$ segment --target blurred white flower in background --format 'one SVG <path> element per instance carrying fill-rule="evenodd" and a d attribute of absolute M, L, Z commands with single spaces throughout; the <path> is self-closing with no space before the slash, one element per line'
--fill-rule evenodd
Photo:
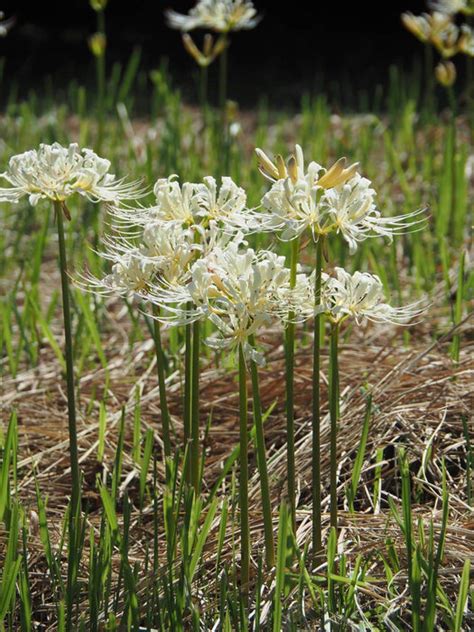
<path fill-rule="evenodd" d="M 423 43 L 429 43 L 434 46 L 442 57 L 446 59 L 454 56 L 460 53 L 465 54 L 470 56 L 474 56 L 474 34 L 471 28 L 468 24 L 463 24 L 459 26 L 453 22 L 453 14 L 446 11 L 435 10 L 432 14 L 424 13 L 418 16 L 414 15 L 410 12 L 403 13 L 401 17 L 403 26 Z"/>
<path fill-rule="evenodd" d="M 231 31 L 246 30 L 252 29 L 257 25 L 261 18 L 257 16 L 257 12 L 251 0 L 200 0 L 189 12 L 189 14 L 181 14 L 175 11 L 171 10 L 166 11 L 165 15 L 169 26 L 183 32 L 191 31 L 197 28 L 208 29 L 216 32 L 227 33 Z"/>
<path fill-rule="evenodd" d="M 467 15 L 474 13 L 474 2 L 471 0 L 433 0 L 428 3 L 430 8 L 435 11 L 449 15 L 454 15 L 458 13 L 463 13 Z"/>
<path fill-rule="evenodd" d="M 5 20 L 5 16 L 4 12 L 0 11 L 0 37 L 5 37 L 14 24 L 16 19 L 12 17 Z"/>

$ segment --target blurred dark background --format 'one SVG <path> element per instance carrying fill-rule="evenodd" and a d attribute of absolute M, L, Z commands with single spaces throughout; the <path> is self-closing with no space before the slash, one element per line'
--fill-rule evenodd
<path fill-rule="evenodd" d="M 372 2 L 336 2 L 255 0 L 255 5 L 264 17 L 256 29 L 233 34 L 230 56 L 231 71 L 230 97 L 236 92 L 245 105 L 254 103 L 262 93 L 278 103 L 291 104 L 298 101 L 302 92 L 317 89 L 339 91 L 339 99 L 350 101 L 352 91 L 371 90 L 377 83 L 386 84 L 390 64 L 396 64 L 408 71 L 423 54 L 422 45 L 403 28 L 400 21 L 401 11 L 408 10 L 418 13 L 426 9 L 426 2 L 415 0 Z M 5 38 L 0 39 L 0 55 L 6 58 L 5 73 L 7 81 L 17 80 L 20 91 L 33 87 L 40 89 L 47 76 L 51 76 L 58 91 L 74 75 L 78 81 L 93 84 L 94 78 L 93 62 L 86 40 L 96 29 L 96 15 L 86 0 L 70 0 L 43 2 L 20 1 L 1 3 L 6 17 L 15 16 L 16 24 Z M 185 12 L 194 5 L 193 0 L 110 0 L 106 9 L 107 49 L 107 67 L 118 61 L 126 63 L 135 47 L 142 49 L 141 67 L 148 70 L 158 67 L 163 56 L 168 58 L 170 73 L 176 85 L 182 88 L 188 98 L 193 99 L 195 64 L 183 50 L 179 33 L 167 28 L 163 15 L 166 7 Z"/>

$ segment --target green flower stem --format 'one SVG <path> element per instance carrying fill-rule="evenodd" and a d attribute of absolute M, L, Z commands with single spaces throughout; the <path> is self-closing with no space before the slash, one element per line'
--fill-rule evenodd
<path fill-rule="evenodd" d="M 185 372 L 184 395 L 184 410 L 183 414 L 184 430 L 184 445 L 185 449 L 188 447 L 191 436 L 191 412 L 192 372 L 192 324 L 187 324 L 185 328 Z M 185 480 L 189 483 L 191 482 L 191 471 L 189 458 L 188 458 L 186 470 L 184 473 Z"/>
<path fill-rule="evenodd" d="M 249 517 L 248 512 L 249 508 L 248 493 L 248 424 L 246 368 L 244 353 L 241 344 L 239 347 L 239 402 L 240 424 L 240 460 L 239 483 L 240 517 L 241 545 L 241 590 L 245 597 L 248 593 L 249 583 L 250 557 L 250 546 Z"/>
<path fill-rule="evenodd" d="M 337 430 L 339 415 L 339 379 L 338 356 L 339 324 L 335 323 L 331 328 L 330 363 L 330 525 L 337 530 L 338 519 L 337 518 Z"/>
<path fill-rule="evenodd" d="M 426 43 L 425 46 L 424 70 L 425 74 L 425 102 L 424 104 L 427 110 L 428 116 L 428 120 L 431 120 L 434 110 L 434 100 L 435 88 L 434 77 L 433 54 L 431 43 Z"/>
<path fill-rule="evenodd" d="M 323 237 L 320 237 L 316 245 L 315 288 L 315 311 L 313 353 L 312 398 L 312 536 L 313 552 L 316 557 L 322 551 L 321 486 L 320 453 L 321 449 L 320 440 L 320 355 L 321 333 L 321 316 L 319 309 L 321 302 L 321 290 L 323 247 Z"/>
<path fill-rule="evenodd" d="M 69 511 L 68 526 L 69 541 L 68 546 L 67 588 L 67 631 L 72 629 L 73 606 L 76 592 L 78 561 L 78 550 L 80 523 L 80 476 L 77 441 L 77 436 L 73 350 L 70 303 L 69 279 L 68 275 L 63 218 L 63 209 L 60 202 L 53 202 L 57 221 L 59 253 L 59 266 L 61 277 L 61 281 L 65 343 L 67 396 L 70 463 L 72 484 L 71 495 L 71 503 Z"/>
<path fill-rule="evenodd" d="M 53 202 L 57 221 L 59 250 L 59 265 L 61 276 L 61 281 L 65 343 L 66 369 L 68 415 L 69 443 L 71 475 L 72 480 L 71 513 L 72 518 L 76 515 L 80 497 L 80 476 L 78 455 L 75 398 L 75 390 L 72 335 L 70 304 L 69 277 L 68 278 L 63 217 L 63 210 L 60 202 Z"/>
<path fill-rule="evenodd" d="M 104 133 L 105 111 L 106 72 L 105 48 L 102 53 L 96 57 L 96 66 L 98 98 L 98 124 L 97 147 L 97 151 L 100 155 Z M 104 9 L 97 11 L 97 31 L 105 37 L 105 20 Z"/>
<path fill-rule="evenodd" d="M 220 107 L 223 119 L 225 119 L 225 112 L 227 97 L 228 66 L 228 55 L 227 51 L 228 45 L 227 38 L 219 60 L 219 107 Z"/>
<path fill-rule="evenodd" d="M 295 489 L 296 485 L 295 466 L 294 411 L 294 363 L 295 341 L 295 325 L 291 320 L 294 315 L 290 312 L 289 319 L 290 321 L 286 329 L 286 342 L 285 346 L 286 366 L 286 406 L 287 428 L 287 479 L 288 497 L 292 526 L 295 533 L 296 527 L 296 512 Z M 296 239 L 291 242 L 290 265 L 290 285 L 293 289 L 296 283 L 296 274 L 299 251 L 299 239 Z"/>
<path fill-rule="evenodd" d="M 252 397 L 253 399 L 253 410 L 256 432 L 257 459 L 260 479 L 264 527 L 266 562 L 268 567 L 273 568 L 275 564 L 272 512 L 269 487 L 265 445 L 259 384 L 258 369 L 255 362 L 251 360 Z M 249 344 L 254 347 L 254 336 L 249 336 Z"/>
<path fill-rule="evenodd" d="M 453 86 L 449 86 L 447 89 L 451 115 L 452 146 L 451 165 L 451 212 L 450 217 L 453 222 L 455 221 L 456 213 L 457 199 L 456 195 L 457 191 L 456 165 L 457 143 L 457 133 L 456 124 L 457 110 L 456 97 L 454 91 Z M 449 228 L 454 230 L 454 226 L 450 226 Z"/>
<path fill-rule="evenodd" d="M 219 105 L 221 113 L 221 129 L 220 131 L 222 163 L 223 173 L 220 175 L 228 175 L 229 165 L 229 142 L 227 124 L 227 114 L 226 110 L 227 98 L 228 70 L 228 41 L 226 37 L 225 44 L 219 60 Z"/>
<path fill-rule="evenodd" d="M 159 308 L 154 305 L 154 337 L 159 389 L 161 415 L 162 419 L 164 453 L 165 457 L 169 457 L 171 453 L 170 424 L 170 418 L 167 400 L 165 374 L 165 368 L 163 348 L 162 347 L 160 322 L 157 317 L 159 316 Z"/>
<path fill-rule="evenodd" d="M 196 496 L 199 492 L 200 453 L 199 444 L 199 387 L 200 333 L 200 321 L 193 322 L 192 361 L 192 376 L 191 399 L 191 480 Z"/>
<path fill-rule="evenodd" d="M 207 101 L 208 89 L 208 66 L 204 65 L 200 67 L 200 101 L 201 107 L 204 126 L 204 131 L 206 130 L 207 124 L 207 117 L 208 105 Z"/>

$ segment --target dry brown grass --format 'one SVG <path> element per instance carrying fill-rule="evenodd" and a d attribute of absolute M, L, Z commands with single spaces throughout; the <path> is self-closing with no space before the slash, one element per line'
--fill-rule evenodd
<path fill-rule="evenodd" d="M 450 497 L 450 517 L 441 580 L 446 592 L 454 598 L 465 557 L 473 557 L 474 514 L 466 499 L 466 449 L 461 417 L 472 415 L 473 393 L 473 334 L 468 317 L 460 327 L 462 348 L 459 364 L 454 364 L 447 353 L 451 334 L 440 291 L 426 322 L 410 330 L 410 345 L 404 346 L 402 329 L 389 326 L 354 329 L 342 338 L 340 359 L 342 404 L 339 434 L 340 546 L 351 560 L 359 553 L 371 560 L 370 574 L 380 579 L 383 574 L 381 555 L 389 536 L 402 559 L 404 554 L 403 537 L 388 507 L 388 495 L 398 502 L 400 495 L 396 456 L 397 446 L 406 447 L 412 476 L 415 514 L 427 524 L 431 519 L 439 529 L 441 502 L 441 460 L 445 459 Z M 163 484 L 158 391 L 152 343 L 144 332 L 144 340 L 129 347 L 129 318 L 119 302 L 110 301 L 102 340 L 110 362 L 105 461 L 97 463 L 98 403 L 102 396 L 106 373 L 96 364 L 86 367 L 81 376 L 78 426 L 81 467 L 84 475 L 84 502 L 89 508 L 88 524 L 97 528 L 102 510 L 95 483 L 97 477 L 108 477 L 113 467 L 121 408 L 126 413 L 126 445 L 120 494 L 127 493 L 133 504 L 131 557 L 141 563 L 151 539 L 151 507 L 147 507 L 141 520 L 138 509 L 138 471 L 131 457 L 131 439 L 136 389 L 141 393 L 142 426 L 153 429 L 158 460 L 159 486 Z M 35 517 L 35 479 L 48 502 L 48 518 L 53 544 L 59 542 L 69 489 L 66 397 L 60 367 L 47 343 L 43 344 L 38 368 L 21 370 L 15 378 L 4 376 L 1 396 L 3 424 L 7 422 L 11 410 L 17 409 L 19 432 L 19 493 L 23 506 Z M 210 489 L 217 479 L 223 462 L 238 442 L 238 404 L 235 374 L 204 360 L 201 384 L 201 411 L 203 428 L 212 410 L 212 423 L 206 446 L 205 488 Z M 301 332 L 296 371 L 296 462 L 298 481 L 297 541 L 303 546 L 311 534 L 311 364 L 308 334 Z M 268 346 L 268 366 L 261 373 L 261 391 L 264 407 L 276 404 L 265 428 L 273 505 L 276 509 L 285 490 L 284 356 L 280 337 L 269 332 L 265 339 Z M 354 516 L 347 509 L 344 490 L 350 480 L 366 404 L 366 388 L 373 393 L 374 410 Z M 48 581 L 41 542 L 32 528 L 29 545 L 36 619 L 49 620 Z M 328 352 L 323 353 L 322 379 L 323 383 L 322 464 L 324 490 L 323 515 L 325 532 L 328 527 L 329 428 L 326 383 Z M 264 544 L 256 455 L 251 454 L 251 527 L 254 563 Z M 171 409 L 178 442 L 183 433 L 180 413 L 181 379 L 179 367 L 168 378 Z M 378 448 L 383 448 L 382 492 L 378 503 L 373 504 L 374 456 Z M 218 517 L 207 546 L 209 594 L 213 580 Z M 386 583 L 376 583 L 362 596 L 373 604 L 387 602 Z M 44 266 L 45 287 L 55 287 L 56 273 L 50 265 Z M 235 534 L 230 523 L 223 558 L 231 557 Z M 436 329 L 446 334 L 433 342 L 432 332 Z M 54 329 L 60 338 L 60 320 Z M 80 572 L 87 581 L 87 566 Z M 402 572 L 396 581 L 406 581 Z"/>

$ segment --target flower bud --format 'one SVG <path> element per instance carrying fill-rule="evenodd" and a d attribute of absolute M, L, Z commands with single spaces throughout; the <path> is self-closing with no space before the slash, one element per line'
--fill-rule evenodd
<path fill-rule="evenodd" d="M 90 5 L 93 10 L 97 12 L 105 10 L 106 6 L 107 6 L 108 0 L 90 0 Z"/>
<path fill-rule="evenodd" d="M 239 112 L 239 107 L 237 102 L 236 101 L 228 100 L 226 103 L 226 119 L 228 122 L 232 122 L 236 120 Z"/>
<path fill-rule="evenodd" d="M 420 22 L 412 13 L 406 12 L 401 15 L 401 19 L 402 23 L 409 32 L 416 37 L 422 42 L 426 43 L 427 39 L 426 35 L 420 26 Z"/>
<path fill-rule="evenodd" d="M 205 56 L 201 52 L 197 47 L 193 40 L 189 34 L 185 33 L 182 37 L 183 44 L 185 49 L 191 57 L 195 60 L 198 65 L 203 66 L 207 65 Z"/>
<path fill-rule="evenodd" d="M 105 53 L 106 47 L 106 36 L 102 33 L 94 33 L 88 40 L 89 47 L 93 55 L 98 58 L 102 57 Z"/>
<path fill-rule="evenodd" d="M 435 75 L 437 80 L 442 86 L 447 87 L 451 87 L 454 83 L 456 79 L 456 69 L 454 65 L 451 61 L 442 61 L 436 66 L 435 71 Z"/>
<path fill-rule="evenodd" d="M 204 36 L 203 53 L 205 57 L 210 57 L 214 54 L 213 53 L 214 40 L 211 34 L 207 34 Z"/>
<path fill-rule="evenodd" d="M 214 59 L 221 55 L 223 51 L 227 48 L 228 44 L 228 40 L 224 37 L 220 37 L 217 41 L 214 47 L 213 54 Z"/>

